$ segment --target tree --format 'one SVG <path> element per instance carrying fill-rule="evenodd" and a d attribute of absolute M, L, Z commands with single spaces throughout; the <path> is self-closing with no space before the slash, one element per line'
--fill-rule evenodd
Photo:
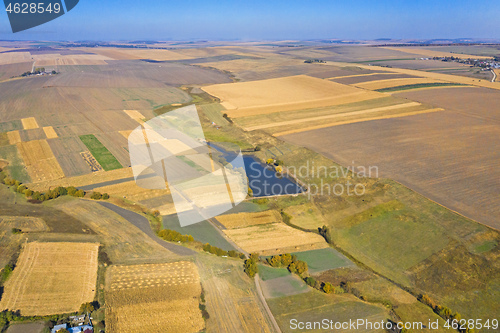
<path fill-rule="evenodd" d="M 109 198 L 109 194 L 107 193 L 103 193 L 102 198 L 104 200 L 108 200 Z"/>
<path fill-rule="evenodd" d="M 307 277 L 305 280 L 306 284 L 314 288 L 316 285 L 316 280 L 312 277 Z"/>
<path fill-rule="evenodd" d="M 101 193 L 96 191 L 97 192 L 93 192 L 91 196 L 91 199 L 96 200 L 100 200 L 102 198 L 102 194 Z"/>
<path fill-rule="evenodd" d="M 322 289 L 325 293 L 330 294 L 333 290 L 333 285 L 331 283 L 327 282 L 325 282 L 322 287 Z"/>
<path fill-rule="evenodd" d="M 301 275 L 308 271 L 308 266 L 306 262 L 304 261 L 299 260 L 295 263 L 296 267 L 296 272 L 300 275 Z"/>
<path fill-rule="evenodd" d="M 247 275 L 252 278 L 258 273 L 258 268 L 257 264 L 254 260 L 250 259 L 246 259 L 244 263 L 244 270 Z"/>
<path fill-rule="evenodd" d="M 80 308 L 79 311 L 81 313 L 90 313 L 94 311 L 95 309 L 94 305 L 90 302 L 86 303 L 83 303 Z"/>
<path fill-rule="evenodd" d="M 24 192 L 25 197 L 27 197 L 27 198 L 32 196 L 33 195 L 33 191 L 29 189 L 26 189 Z"/>

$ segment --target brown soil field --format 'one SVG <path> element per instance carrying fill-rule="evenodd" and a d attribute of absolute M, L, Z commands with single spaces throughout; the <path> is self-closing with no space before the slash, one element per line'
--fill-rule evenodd
<path fill-rule="evenodd" d="M 192 59 L 193 57 L 179 53 L 175 51 L 169 50 L 152 49 L 148 50 L 142 49 L 134 49 L 112 48 L 100 48 L 98 49 L 89 49 L 88 48 L 89 52 L 93 52 L 104 56 L 118 60 L 131 59 L 148 59 L 158 61 L 168 61 L 175 60 Z"/>
<path fill-rule="evenodd" d="M 500 171 L 497 167 L 498 163 L 498 154 L 494 154 L 500 144 L 500 129 L 498 125 L 499 116 L 496 107 L 500 101 L 500 93 L 494 90 L 461 87 L 463 88 L 426 90 L 398 93 L 398 96 L 444 108 L 444 111 L 393 119 L 379 120 L 326 128 L 302 133 L 288 135 L 281 138 L 294 144 L 308 147 L 344 165 L 350 165 L 354 159 L 358 165 L 377 166 L 381 177 L 394 179 L 433 200 L 468 217 L 497 229 L 499 228 L 500 206 L 496 204 L 498 188 L 500 188 Z M 348 133 L 357 133 L 355 139 Z"/>
<path fill-rule="evenodd" d="M 38 140 L 42 140 L 46 139 L 46 135 L 42 128 L 33 128 L 35 129 L 22 130 L 18 131 L 21 137 L 21 141 L 25 142 L 29 141 Z"/>
<path fill-rule="evenodd" d="M 393 78 L 374 81 L 370 81 L 354 84 L 354 86 L 365 89 L 374 90 L 386 88 L 413 84 L 430 83 L 443 82 L 443 81 L 425 78 L 418 78 Z"/>
<path fill-rule="evenodd" d="M 223 230 L 226 235 L 245 251 L 250 253 L 257 252 L 263 255 L 285 253 L 287 250 L 294 249 L 290 252 L 305 251 L 311 249 L 323 248 L 328 246 L 323 237 L 313 233 L 303 232 L 288 226 L 282 223 L 273 223 L 269 224 L 264 224 L 229 230 Z"/>
<path fill-rule="evenodd" d="M 15 77 L 20 75 L 28 71 L 31 71 L 32 67 L 32 62 L 19 62 L 21 63 L 8 64 L 4 65 L 0 65 L 0 80 L 8 80 L 12 77 Z"/>
<path fill-rule="evenodd" d="M 254 225 L 267 224 L 271 223 L 282 222 L 281 216 L 278 211 L 272 210 L 267 210 L 269 211 L 250 213 L 242 213 L 223 215 L 217 216 L 216 219 L 221 223 L 228 229 L 233 229 L 242 228 Z"/>
<path fill-rule="evenodd" d="M 309 117 L 305 118 L 286 121 L 275 123 L 271 123 L 250 127 L 245 128 L 246 131 L 251 131 L 260 129 L 264 129 L 273 127 L 277 127 L 296 124 L 300 124 L 306 122 L 320 121 L 322 122 L 330 120 L 336 118 L 340 118 L 352 116 L 361 116 L 378 112 L 392 110 L 403 109 L 416 106 L 420 106 L 421 104 L 417 102 L 410 102 L 406 103 L 363 110 L 322 116 L 313 117 Z"/>
<path fill-rule="evenodd" d="M 36 63 L 35 63 L 37 67 L 57 66 L 80 65 L 107 65 L 107 60 L 112 60 L 114 59 L 105 56 L 93 54 L 81 54 L 71 55 L 49 54 L 42 54 L 40 55 L 34 55 L 32 56 Z"/>
<path fill-rule="evenodd" d="M 6 53 L 0 53 L 0 65 L 28 62 L 32 62 L 32 58 L 30 53 L 28 52 L 10 52 Z"/>
<path fill-rule="evenodd" d="M 483 80 L 479 80 L 474 78 L 462 76 L 445 74 L 434 72 L 429 72 L 417 70 L 400 68 L 396 68 L 394 67 L 390 68 L 372 65 L 367 65 L 357 64 L 357 66 L 367 69 L 376 70 L 383 70 L 391 72 L 411 75 L 419 77 L 424 77 L 430 79 L 439 80 L 449 82 L 459 83 L 469 85 L 500 90 L 500 84 Z M 348 63 L 330 62 L 325 65 L 332 66 L 346 66 L 350 64 Z M 426 60 L 421 62 L 427 62 Z M 442 63 L 440 66 L 443 67 Z"/>
<path fill-rule="evenodd" d="M 367 91 L 325 80 L 302 75 L 298 76 L 248 82 L 207 86 L 202 88 L 208 93 L 222 99 L 222 104 L 228 111 L 228 115 L 234 118 L 254 115 L 316 107 L 345 104 L 384 96 L 383 94 Z"/>
<path fill-rule="evenodd" d="M 59 179 L 64 177 L 64 173 L 59 164 L 46 140 L 37 140 L 26 142 L 18 143 L 17 147 L 23 159 L 24 163 L 33 182 L 39 181 Z"/>
<path fill-rule="evenodd" d="M 48 140 L 47 141 L 53 152 L 66 177 L 71 177 L 88 174 L 92 171 L 90 169 L 81 155 L 82 152 L 87 151 L 86 146 L 82 143 L 78 137 L 72 136 L 70 137 L 60 137 Z"/>
<path fill-rule="evenodd" d="M 424 57 L 450 57 L 452 56 L 456 58 L 466 59 L 470 58 L 477 59 L 491 59 L 492 57 L 472 55 L 468 54 L 464 54 L 439 51 L 413 47 L 383 47 L 384 49 L 420 55 Z"/>
<path fill-rule="evenodd" d="M 300 128 L 296 129 L 286 130 L 281 132 L 273 133 L 274 136 L 280 136 L 307 131 L 329 127 L 349 124 L 377 120 L 396 118 L 403 117 L 442 111 L 445 109 L 440 108 L 409 110 L 413 108 L 411 107 L 403 111 L 397 111 L 393 110 L 384 112 L 380 114 L 374 114 L 374 115 L 361 118 L 356 115 L 349 117 L 345 117 L 344 120 L 340 120 L 336 122 L 331 122 L 323 123 L 319 125 L 314 125 Z"/>
<path fill-rule="evenodd" d="M 45 126 L 47 127 L 43 127 L 43 131 L 45 132 L 47 139 L 51 139 L 59 137 L 55 131 L 52 126 Z"/>
<path fill-rule="evenodd" d="M 11 132 L 7 132 L 8 139 L 10 144 L 14 144 L 22 142 L 21 137 L 19 131 L 9 131 Z"/>
<path fill-rule="evenodd" d="M 25 245 L 20 255 L 12 275 L 5 285 L 5 289 L 0 305 L 1 309 L 20 310 L 22 315 L 47 315 L 74 312 L 78 310 L 83 303 L 94 301 L 96 278 L 97 280 L 98 250 L 99 244 L 93 243 L 39 243 L 33 242 Z"/>
<path fill-rule="evenodd" d="M 25 118 L 21 119 L 23 127 L 26 130 L 30 129 L 34 129 L 39 128 L 38 124 L 35 118 L 33 117 L 29 117 L 31 118 Z"/>
<path fill-rule="evenodd" d="M 174 263 L 125 266 L 112 266 L 107 275 L 108 296 L 106 298 L 106 307 L 107 329 L 111 332 L 136 332 L 140 331 L 153 332 L 197 332 L 204 328 L 205 324 L 198 307 L 200 302 L 201 286 L 197 269 L 193 262 L 174 262 Z"/>

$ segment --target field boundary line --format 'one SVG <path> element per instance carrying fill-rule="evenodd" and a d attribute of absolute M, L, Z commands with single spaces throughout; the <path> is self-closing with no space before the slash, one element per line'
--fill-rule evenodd
<path fill-rule="evenodd" d="M 369 73 L 352 75 L 333 77 L 328 78 L 325 80 L 331 80 L 343 78 L 360 77 L 364 76 L 381 75 L 396 75 L 399 73 L 385 72 L 383 73 Z"/>
<path fill-rule="evenodd" d="M 444 111 L 444 108 L 432 108 L 434 109 L 429 109 L 410 112 L 392 115 L 376 117 L 355 120 L 335 123 L 330 123 L 293 130 L 275 133 L 271 134 L 276 137 L 281 136 L 308 131 L 312 130 L 349 124 L 377 120 L 397 118 L 422 114 L 437 112 Z"/>
<path fill-rule="evenodd" d="M 305 118 L 268 124 L 249 127 L 247 128 L 242 128 L 246 131 L 251 131 L 255 130 L 287 125 L 296 124 L 313 121 L 326 119 L 339 118 L 347 116 L 364 114 L 377 112 L 381 111 L 392 110 L 408 107 L 416 106 L 420 106 L 422 104 L 418 102 L 410 102 L 408 103 L 400 104 L 388 106 L 369 109 L 349 112 L 343 113 L 338 113 L 330 115 L 314 117 L 310 118 Z"/>

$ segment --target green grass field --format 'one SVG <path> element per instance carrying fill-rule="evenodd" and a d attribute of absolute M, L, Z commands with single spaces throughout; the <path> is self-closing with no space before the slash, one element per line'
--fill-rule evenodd
<path fill-rule="evenodd" d="M 287 276 L 280 277 L 269 280 L 266 280 L 261 283 L 262 285 L 265 297 L 268 299 L 286 296 L 290 296 L 309 292 L 311 289 L 300 278 L 295 275 L 290 274 Z"/>
<path fill-rule="evenodd" d="M 3 159 L 9 161 L 9 165 L 5 168 L 9 174 L 12 178 L 24 183 L 30 183 L 31 179 L 26 170 L 24 166 L 22 158 L 19 153 L 15 145 L 6 146 L 0 147 L 0 159 Z"/>
<path fill-rule="evenodd" d="M 169 215 L 167 216 L 163 216 L 163 228 L 177 231 L 185 235 L 192 235 L 194 239 L 203 243 L 208 243 L 212 245 L 228 251 L 231 250 L 236 250 L 208 221 L 204 221 L 196 224 L 184 227 L 181 227 L 178 220 L 177 215 Z"/>
<path fill-rule="evenodd" d="M 104 145 L 92 134 L 87 134 L 89 135 L 84 135 L 80 136 L 80 140 L 85 144 L 91 153 L 103 168 L 106 171 L 108 171 L 122 168 L 123 167 L 118 161 Z"/>
<path fill-rule="evenodd" d="M 388 318 L 387 310 L 380 306 L 368 304 L 360 301 L 350 294 L 336 295 L 332 294 L 328 295 L 318 291 L 313 290 L 309 292 L 296 295 L 269 299 L 268 304 L 272 311 L 279 325 L 283 332 L 297 332 L 290 327 L 290 320 L 295 319 L 300 322 L 310 322 L 321 321 L 326 318 L 330 320 L 343 322 L 355 318 L 365 318 L 372 322 L 384 320 Z M 307 330 L 307 332 L 325 332 L 329 330 Z"/>
<path fill-rule="evenodd" d="M 274 268 L 269 266 L 263 265 L 258 265 L 259 269 L 259 274 L 260 278 L 264 281 L 273 279 L 290 275 L 291 273 L 285 268 Z"/>
<path fill-rule="evenodd" d="M 310 273 L 315 274 L 324 271 L 341 267 L 350 266 L 354 264 L 348 259 L 331 247 L 322 249 L 294 253 L 300 261 L 301 260 L 307 262 Z"/>
<path fill-rule="evenodd" d="M 340 230 L 335 238 L 338 245 L 347 251 L 356 258 L 375 270 L 384 274 L 390 278 L 400 282 L 409 283 L 404 271 L 417 264 L 434 253 L 446 247 L 450 240 L 441 228 L 434 225 L 410 219 L 404 219 L 400 211 L 393 211 L 384 213 L 362 223 L 357 224 L 350 228 Z"/>

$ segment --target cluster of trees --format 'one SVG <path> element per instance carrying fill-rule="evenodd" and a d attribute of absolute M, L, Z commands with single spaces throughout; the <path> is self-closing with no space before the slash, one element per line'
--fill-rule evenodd
<path fill-rule="evenodd" d="M 91 302 L 84 303 L 80 306 L 79 313 L 81 314 L 85 314 L 90 313 L 98 309 L 99 309 L 100 305 L 97 301 L 95 301 Z"/>
<path fill-rule="evenodd" d="M 235 258 L 240 258 L 244 260 L 245 256 L 244 254 L 234 250 L 227 251 L 217 247 L 213 246 L 208 243 L 207 243 L 202 246 L 203 251 L 223 257 L 227 257 L 227 256 Z"/>
<path fill-rule="evenodd" d="M 189 235 L 183 235 L 175 230 L 163 229 L 158 232 L 158 236 L 163 239 L 167 241 L 178 242 L 185 243 L 194 241 L 194 240 L 193 236 Z"/>
<path fill-rule="evenodd" d="M 49 326 L 52 327 L 56 324 L 65 322 L 69 321 L 69 317 L 76 314 L 75 313 L 67 314 L 63 314 L 44 316 L 22 316 L 19 310 L 15 311 L 5 310 L 0 312 L 0 331 L 3 332 L 7 325 L 13 322 L 20 322 L 47 321 Z"/>
<path fill-rule="evenodd" d="M 257 263 L 259 262 L 259 255 L 256 253 L 251 253 L 249 258 L 244 261 L 244 272 L 251 278 L 255 277 L 255 276 L 258 272 L 258 267 Z"/>
<path fill-rule="evenodd" d="M 326 63 L 326 61 L 319 59 L 307 59 L 309 60 L 305 60 L 304 63 Z"/>
<path fill-rule="evenodd" d="M 308 264 L 304 261 L 298 260 L 296 255 L 293 255 L 289 253 L 285 253 L 285 254 L 273 256 L 267 259 L 268 264 L 272 267 L 286 267 L 291 273 L 295 273 L 301 276 L 308 272 Z"/>
<path fill-rule="evenodd" d="M 0 173 L 0 181 L 1 183 L 11 187 L 17 192 L 25 195 L 26 197 L 36 201 L 46 201 L 57 198 L 61 196 L 69 195 L 75 197 L 83 197 L 87 194 L 84 190 L 79 190 L 72 186 L 68 187 L 64 187 L 60 186 L 46 192 L 33 191 L 19 181 L 6 176 L 4 173 Z M 90 199 L 98 200 L 102 199 L 106 200 L 109 199 L 109 195 L 107 193 L 93 192 Z"/>
<path fill-rule="evenodd" d="M 418 298 L 419 301 L 433 309 L 434 312 L 446 321 L 446 320 L 459 322 L 463 319 L 461 315 L 457 312 L 453 312 L 450 308 L 438 304 L 427 295 L 422 293 Z M 460 329 L 459 327 L 458 331 L 462 333 L 473 333 L 475 330 L 468 328 Z"/>
<path fill-rule="evenodd" d="M 6 265 L 5 265 L 1 273 L 0 277 L 0 281 L 2 284 L 5 283 L 10 276 L 14 268 L 14 265 L 12 264 L 8 264 Z"/>

